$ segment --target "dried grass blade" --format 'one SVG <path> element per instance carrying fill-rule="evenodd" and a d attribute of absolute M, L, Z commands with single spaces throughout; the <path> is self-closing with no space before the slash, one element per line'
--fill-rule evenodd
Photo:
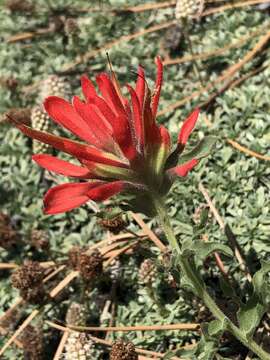
<path fill-rule="evenodd" d="M 50 321 L 46 321 L 49 325 L 58 329 L 65 331 L 68 329 L 75 331 L 85 332 L 89 331 L 102 332 L 112 331 L 113 332 L 118 332 L 141 331 L 164 331 L 169 330 L 192 331 L 200 331 L 200 324 L 196 323 L 167 324 L 163 325 L 148 325 L 128 326 L 124 326 L 102 327 L 93 327 L 75 326 L 71 325 L 63 326 L 57 324 Z"/>
<path fill-rule="evenodd" d="M 25 320 L 20 326 L 14 333 L 11 337 L 5 344 L 0 351 L 0 357 L 16 339 L 20 333 L 24 330 L 31 321 L 38 315 L 39 311 L 40 310 L 34 310 Z"/>
<path fill-rule="evenodd" d="M 147 236 L 148 234 L 148 236 L 160 250 L 162 252 L 166 252 L 167 250 L 167 248 L 159 239 L 154 233 L 147 225 L 143 220 L 139 214 L 134 214 L 136 213 L 131 212 L 131 214 L 134 219 L 137 223 L 142 229 Z"/>
<path fill-rule="evenodd" d="M 69 336 L 69 332 L 67 331 L 65 331 L 62 336 L 60 341 L 56 352 L 53 358 L 53 360 L 60 360 L 65 346 L 67 340 Z"/>

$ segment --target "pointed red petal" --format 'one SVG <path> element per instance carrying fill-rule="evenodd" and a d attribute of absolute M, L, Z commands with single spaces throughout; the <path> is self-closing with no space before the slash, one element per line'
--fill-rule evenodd
<path fill-rule="evenodd" d="M 113 133 L 115 127 L 116 128 L 121 125 L 119 124 L 118 126 L 119 117 L 116 116 L 113 112 L 111 108 L 102 97 L 97 96 L 95 97 L 90 99 L 88 103 L 94 106 L 96 112 L 102 119 L 105 124 L 107 124 L 108 129 L 109 129 L 110 133 Z"/>
<path fill-rule="evenodd" d="M 94 109 L 97 114 L 102 118 L 104 123 L 107 121 L 112 129 L 112 136 L 115 141 L 119 146 L 127 159 L 131 159 L 135 156 L 136 152 L 135 146 L 132 141 L 132 137 L 130 127 L 128 120 L 128 113 L 125 108 L 125 115 L 118 115 L 113 112 L 111 106 L 102 98 L 98 96 L 90 100 L 90 105 L 95 105 Z"/>
<path fill-rule="evenodd" d="M 131 96 L 132 108 L 132 117 L 131 115 L 132 121 L 132 126 L 134 127 L 135 133 L 136 142 L 138 143 L 139 149 L 141 153 L 143 152 L 144 144 L 144 129 L 142 117 L 142 113 L 140 105 L 139 100 L 135 91 L 130 85 L 127 85 L 128 90 Z"/>
<path fill-rule="evenodd" d="M 199 161 L 197 159 L 193 159 L 189 161 L 188 162 L 170 169 L 169 168 L 169 173 L 171 173 L 181 177 L 185 177 L 188 173 L 191 170 L 197 165 Z"/>
<path fill-rule="evenodd" d="M 55 96 L 50 96 L 45 100 L 44 105 L 46 111 L 53 120 L 57 123 L 61 125 L 69 130 L 80 138 L 87 142 L 92 143 L 93 140 L 93 136 L 91 136 L 91 130 L 85 122 L 78 114 L 74 109 L 72 105 L 65 100 Z"/>
<path fill-rule="evenodd" d="M 63 160 L 59 159 L 56 157 L 46 154 L 36 154 L 38 155 L 33 155 L 32 158 L 38 165 L 46 169 L 46 170 L 54 172 L 61 175 L 74 177 L 79 178 L 89 178 L 91 175 L 89 168 L 78 166 Z"/>
<path fill-rule="evenodd" d="M 94 86 L 91 80 L 85 75 L 84 74 L 81 78 L 81 85 L 84 96 L 87 101 L 91 98 L 96 96 L 97 94 Z"/>
<path fill-rule="evenodd" d="M 86 202 L 91 199 L 97 201 L 101 201 L 106 199 L 114 195 L 120 191 L 124 188 L 124 182 L 120 181 L 109 183 L 99 181 L 94 182 L 74 183 L 69 183 L 56 186 L 50 189 L 46 194 L 44 198 L 45 214 L 56 214 L 68 211 L 78 207 Z"/>
<path fill-rule="evenodd" d="M 56 149 L 67 153 L 74 156 L 79 159 L 83 159 L 100 163 L 116 166 L 123 167 L 127 167 L 127 165 L 119 161 L 114 157 L 112 155 L 84 144 L 61 137 L 53 135 L 48 133 L 35 130 L 29 127 L 22 124 L 15 124 L 18 129 L 28 136 L 32 138 L 42 142 L 50 145 Z"/>
<path fill-rule="evenodd" d="M 122 100 L 118 95 L 118 94 L 111 80 L 107 74 L 103 73 L 96 77 L 96 80 L 99 88 L 102 95 L 105 100 L 116 114 L 125 116 L 125 111 Z"/>
<path fill-rule="evenodd" d="M 186 144 L 189 137 L 194 128 L 199 116 L 200 109 L 198 108 L 192 112 L 184 122 L 178 137 L 178 143 L 184 145 Z"/>
<path fill-rule="evenodd" d="M 145 146 L 148 146 L 154 144 L 160 144 L 161 142 L 159 127 L 157 125 L 152 113 L 151 104 L 151 97 L 150 92 L 148 88 L 146 88 L 146 92 L 144 108 L 144 113 L 143 117 L 144 121 L 145 139 Z"/>
<path fill-rule="evenodd" d="M 154 94 L 152 101 L 152 110 L 153 118 L 157 117 L 156 116 L 158 106 L 159 102 L 160 94 L 162 85 L 163 77 L 163 65 L 161 60 L 160 57 L 156 57 L 155 62 L 157 67 L 157 71 L 155 87 Z"/>
<path fill-rule="evenodd" d="M 89 200 L 87 193 L 96 183 L 91 183 L 86 182 L 82 183 L 68 183 L 59 185 L 49 189 L 44 198 L 45 214 L 55 214 L 65 212 L 73 209 L 83 204 Z"/>
<path fill-rule="evenodd" d="M 144 104 L 145 90 L 145 84 L 146 80 L 145 79 L 145 75 L 144 70 L 142 66 L 139 66 L 138 71 L 138 75 L 136 85 L 136 93 L 138 97 L 140 104 L 142 110 Z"/>
<path fill-rule="evenodd" d="M 73 100 L 73 104 L 76 111 L 89 127 L 92 135 L 95 139 L 95 146 L 106 149 L 110 151 L 114 148 L 114 143 L 113 139 L 111 135 L 112 131 L 108 122 L 104 122 L 102 118 L 96 113 L 96 110 L 94 105 L 90 103 L 84 104 L 79 98 L 75 96 Z"/>
<path fill-rule="evenodd" d="M 106 183 L 102 183 L 100 184 L 88 191 L 87 195 L 91 200 L 98 201 L 103 201 L 118 193 L 124 189 L 125 185 L 126 184 L 122 181 L 113 181 L 115 182 Z"/>

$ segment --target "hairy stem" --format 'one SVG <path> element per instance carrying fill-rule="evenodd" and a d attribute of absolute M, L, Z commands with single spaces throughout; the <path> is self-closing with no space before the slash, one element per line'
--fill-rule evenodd
<path fill-rule="evenodd" d="M 220 309 L 212 298 L 207 291 L 205 286 L 192 265 L 191 264 L 189 258 L 183 256 L 181 250 L 180 246 L 173 232 L 165 205 L 162 199 L 156 196 L 153 199 L 160 223 L 169 242 L 172 250 L 177 257 L 182 270 L 185 274 L 191 283 L 197 294 L 212 313 L 216 319 L 222 322 L 226 321 L 227 326 L 226 329 L 230 332 L 242 343 L 262 360 L 270 360 L 270 354 L 266 353 L 253 339 L 247 338 L 243 331 L 231 322 L 227 317 Z"/>

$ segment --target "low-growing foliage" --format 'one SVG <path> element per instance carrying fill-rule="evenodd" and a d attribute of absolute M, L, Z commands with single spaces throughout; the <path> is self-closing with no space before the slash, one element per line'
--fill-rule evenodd
<path fill-rule="evenodd" d="M 109 346 L 113 344 L 129 345 L 131 359 L 135 358 L 134 347 L 151 351 L 165 358 L 212 359 L 245 359 L 248 353 L 247 345 L 253 337 L 269 352 L 268 312 L 269 308 L 270 171 L 269 166 L 270 119 L 269 40 L 265 37 L 269 31 L 269 8 L 260 4 L 246 5 L 233 9 L 237 2 L 231 1 L 232 9 L 217 10 L 228 5 L 225 1 L 205 1 L 199 14 L 175 20 L 175 5 L 161 6 L 163 2 L 146 2 L 114 0 L 89 2 L 85 1 L 7 0 L 0 3 L 0 143 L 0 253 L 2 265 L 0 287 L 0 308 L 4 317 L 0 319 L 1 345 L 2 347 L 33 310 L 39 309 L 39 314 L 4 353 L 4 358 L 53 359 L 63 333 L 51 327 L 46 321 L 82 326 L 138 326 L 137 330 L 126 332 L 84 332 L 67 338 L 62 351 L 67 360 L 70 346 L 75 343 L 90 354 L 92 359 L 109 359 Z M 135 84 L 138 64 L 143 65 L 150 90 L 154 88 L 155 74 L 154 58 L 159 54 L 164 62 L 164 80 L 157 121 L 168 129 L 175 145 L 183 121 L 194 108 L 201 107 L 200 118 L 187 146 L 181 163 L 197 156 L 204 157 L 183 181 L 175 181 L 165 202 L 175 236 L 182 247 L 182 258 L 149 240 L 130 211 L 134 199 L 121 195 L 103 204 L 88 203 L 70 212 L 53 216 L 44 215 L 42 197 L 50 187 L 69 181 L 64 177 L 42 170 L 30 159 L 37 145 L 7 121 L 6 115 L 29 126 L 34 113 L 46 120 L 40 102 L 49 95 L 59 95 L 69 100 L 71 93 L 81 96 L 80 77 L 86 73 L 91 79 L 104 70 L 108 71 L 106 52 L 107 50 L 120 84 Z M 18 282 L 29 261 L 44 267 L 43 283 L 38 286 L 45 298 L 38 306 L 31 285 L 26 291 Z M 148 210 L 150 204 L 142 197 L 145 210 L 144 220 L 163 244 L 168 245 L 164 230 Z M 221 322 L 209 312 L 201 299 L 204 286 L 226 316 Z M 195 328 L 180 330 L 144 331 L 139 328 L 144 325 L 191 324 L 200 323 L 201 332 Z M 263 36 L 267 40 L 238 70 L 221 81 L 219 77 L 240 61 L 259 44 Z M 65 314 L 75 302 L 83 306 L 84 320 L 68 321 Z M 6 312 L 22 291 L 27 295 L 24 304 L 11 313 Z M 243 345 L 232 337 L 231 324 L 238 326 L 245 339 Z M 61 136 L 71 136 L 51 121 L 48 131 Z M 119 235 L 119 246 L 112 242 L 96 246 L 100 249 L 87 252 L 93 245 Z M 103 260 L 103 266 L 88 266 L 91 255 L 95 254 L 95 262 Z M 62 270 L 49 280 L 45 280 L 55 268 L 53 262 Z M 188 272 L 183 257 L 192 263 L 193 273 Z M 73 281 L 65 283 L 65 279 L 72 271 L 76 272 Z M 204 153 L 206 146 L 215 142 L 214 151 Z M 33 354 L 26 351 L 29 343 L 36 344 Z M 63 291 L 58 293 L 57 286 L 63 280 Z M 193 287 L 194 275 L 201 286 Z M 215 9 L 216 13 L 207 16 L 203 13 Z M 143 33 L 157 25 L 164 27 Z M 87 281 L 97 271 L 95 281 Z M 201 191 L 200 182 L 210 199 Z M 56 79 L 60 88 L 49 80 Z M 122 248 L 123 253 L 117 257 L 117 251 Z M 192 150 L 200 140 L 199 148 Z M 138 353 L 146 357 L 155 355 Z"/>

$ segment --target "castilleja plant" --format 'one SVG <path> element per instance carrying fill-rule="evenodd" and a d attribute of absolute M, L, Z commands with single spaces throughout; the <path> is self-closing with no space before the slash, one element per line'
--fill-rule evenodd
<path fill-rule="evenodd" d="M 219 243 L 198 241 L 191 239 L 180 244 L 171 226 L 165 206 L 164 198 L 175 179 L 185 177 L 198 163 L 201 158 L 207 155 L 215 141 L 214 137 L 205 137 L 195 148 L 188 152 L 184 151 L 189 137 L 197 121 L 199 113 L 198 108 L 185 120 L 178 136 L 178 141 L 174 149 L 172 149 L 170 136 L 166 128 L 155 123 L 162 84 L 163 68 L 161 60 L 156 58 L 157 74 L 154 89 L 150 90 L 146 81 L 143 67 L 139 67 L 135 89 L 127 84 L 128 97 L 124 95 L 112 70 L 110 75 L 103 73 L 96 77 L 98 92 L 93 84 L 86 76 L 82 76 L 82 89 L 84 96 L 84 101 L 75 96 L 71 104 L 65 100 L 55 96 L 48 97 L 44 103 L 44 107 L 50 117 L 58 124 L 72 132 L 80 141 L 72 140 L 36 130 L 22 123 L 17 123 L 15 119 L 11 119 L 22 132 L 34 139 L 50 145 L 56 149 L 71 155 L 77 160 L 78 164 L 68 162 L 47 154 L 37 154 L 32 157 L 40 166 L 55 173 L 79 179 L 80 181 L 55 186 L 48 191 L 44 198 L 45 212 L 50 215 L 65 212 L 80 206 L 89 200 L 102 201 L 122 191 L 132 192 L 138 199 L 142 194 L 145 202 L 149 203 L 157 215 L 169 242 L 174 258 L 174 265 L 181 270 L 181 282 L 205 303 L 216 319 L 203 328 L 202 343 L 193 351 L 192 357 L 200 355 L 199 350 L 206 344 L 207 359 L 213 358 L 215 343 L 224 331 L 230 332 L 261 359 L 266 360 L 270 357 L 251 337 L 270 304 L 269 289 L 264 281 L 270 265 L 263 265 L 253 279 L 254 292 L 250 306 L 245 304 L 238 310 L 238 327 L 222 312 L 208 292 L 199 270 L 202 261 L 212 253 L 217 252 L 232 256 L 231 248 Z"/>
<path fill-rule="evenodd" d="M 136 87 L 126 86 L 131 98 L 124 96 L 114 73 L 110 76 L 104 73 L 97 76 L 96 81 L 100 94 L 98 94 L 92 82 L 84 75 L 81 80 L 84 101 L 75 95 L 71 104 L 62 98 L 51 96 L 45 100 L 44 107 L 49 116 L 58 124 L 66 128 L 79 138 L 80 142 L 39 131 L 22 124 L 17 124 L 18 128 L 27 135 L 73 156 L 80 164 L 71 163 L 47 154 L 35 154 L 32 159 L 42 167 L 55 173 L 83 180 L 84 181 L 62 184 L 51 188 L 44 197 L 45 213 L 54 214 L 65 212 L 75 208 L 85 203 L 89 200 L 102 201 L 122 191 L 139 192 L 154 197 L 166 194 L 176 176 L 183 177 L 196 165 L 202 154 L 197 152 L 197 157 L 191 158 L 178 166 L 178 160 L 196 123 L 199 113 L 198 108 L 185 120 L 178 137 L 177 148 L 171 153 L 171 138 L 165 127 L 156 123 L 156 117 L 162 84 L 163 68 L 160 58 L 156 58 L 157 72 L 155 87 L 150 92 L 145 76 L 143 68 L 139 67 Z"/>

